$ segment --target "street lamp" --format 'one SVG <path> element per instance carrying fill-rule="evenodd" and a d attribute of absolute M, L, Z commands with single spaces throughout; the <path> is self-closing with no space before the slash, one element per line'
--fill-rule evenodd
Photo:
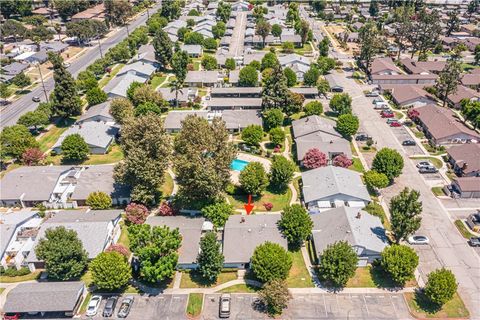
<path fill-rule="evenodd" d="M 43 89 L 43 90 L 47 103 L 49 103 L 49 99 L 47 94 L 44 82 L 43 75 L 41 71 L 40 64 L 41 63 L 37 62 L 34 64 L 37 66 L 39 73 Z"/>

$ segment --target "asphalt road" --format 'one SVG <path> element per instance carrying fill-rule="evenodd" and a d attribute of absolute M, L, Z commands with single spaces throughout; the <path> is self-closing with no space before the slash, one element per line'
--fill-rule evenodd
<path fill-rule="evenodd" d="M 3 129 L 4 127 L 14 125 L 21 115 L 29 111 L 34 111 L 39 104 L 32 101 L 32 97 L 36 96 L 40 97 L 41 101 L 45 101 L 45 97 L 41 83 L 34 89 L 30 93 L 26 94 L 16 101 L 10 104 L 3 109 L 0 114 L 0 129 Z M 101 57 L 97 42 L 93 47 L 71 64 L 71 66 L 67 69 L 75 76 L 80 72 L 86 69 L 92 62 Z M 121 27 L 111 37 L 101 40 L 101 46 L 103 53 L 127 37 L 127 27 Z M 146 13 L 142 13 L 138 18 L 130 23 L 128 27 L 130 32 L 139 26 L 144 25 L 148 17 Z M 44 80 L 47 94 L 50 94 L 54 87 L 54 81 L 52 75 L 50 77 Z M 157 0 L 160 2 L 148 10 L 152 13 L 156 12 L 161 6 L 161 0 Z"/>
<path fill-rule="evenodd" d="M 236 22 L 231 39 L 229 49 L 229 53 L 236 57 L 243 55 L 244 44 L 245 34 L 247 19 L 247 12 L 238 12 L 236 18 Z"/>

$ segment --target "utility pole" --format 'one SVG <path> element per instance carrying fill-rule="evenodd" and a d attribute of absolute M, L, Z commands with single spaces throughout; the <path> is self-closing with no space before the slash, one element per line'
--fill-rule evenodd
<path fill-rule="evenodd" d="M 43 75 L 41 71 L 40 65 L 37 61 L 36 65 L 38 69 L 42 85 L 44 94 L 45 96 L 45 100 L 46 98 L 47 103 L 49 103 L 49 99 L 47 94 L 44 82 Z"/>
<path fill-rule="evenodd" d="M 100 38 L 99 39 L 98 34 L 97 36 L 98 44 L 100 52 L 101 57 L 103 60 L 103 54 L 101 45 Z"/>
<path fill-rule="evenodd" d="M 126 26 L 127 34 L 128 38 L 130 35 L 129 30 L 129 26 L 127 22 Z"/>

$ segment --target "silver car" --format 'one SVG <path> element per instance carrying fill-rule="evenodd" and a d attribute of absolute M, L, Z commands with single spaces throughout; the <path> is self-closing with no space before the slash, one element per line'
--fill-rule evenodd
<path fill-rule="evenodd" d="M 429 244 L 429 238 L 425 236 L 419 235 L 414 235 L 409 237 L 408 237 L 407 241 L 409 242 L 407 243 L 414 245 L 418 245 Z"/>
<path fill-rule="evenodd" d="M 120 318 L 126 318 L 128 315 L 131 309 L 134 302 L 134 297 L 132 296 L 127 296 L 122 300 L 117 316 Z"/>

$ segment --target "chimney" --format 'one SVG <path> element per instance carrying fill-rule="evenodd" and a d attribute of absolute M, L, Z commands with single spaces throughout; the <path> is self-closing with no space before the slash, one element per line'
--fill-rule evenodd
<path fill-rule="evenodd" d="M 468 169 L 468 164 L 466 161 L 462 166 L 462 171 L 464 171 Z"/>
<path fill-rule="evenodd" d="M 360 219 L 361 217 L 361 212 L 359 211 L 356 216 L 357 219 Z"/>

